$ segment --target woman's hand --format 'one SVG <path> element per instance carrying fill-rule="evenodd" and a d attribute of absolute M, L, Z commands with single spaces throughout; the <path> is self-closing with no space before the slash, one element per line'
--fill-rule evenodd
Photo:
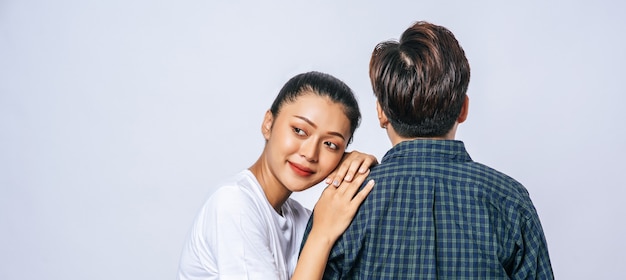
<path fill-rule="evenodd" d="M 372 155 L 363 153 L 356 151 L 346 152 L 342 158 L 338 166 L 334 171 L 330 173 L 326 180 L 325 179 L 326 184 L 331 184 L 335 186 L 339 186 L 343 181 L 351 182 L 354 177 L 358 174 L 363 174 L 370 169 L 369 168 L 374 166 L 378 164 L 377 158 Z"/>
<path fill-rule="evenodd" d="M 320 234 L 326 239 L 327 238 L 331 245 L 335 242 L 338 237 L 344 232 L 351 222 L 361 204 L 365 199 L 372 189 L 375 181 L 371 180 L 359 191 L 360 187 L 369 174 L 369 169 L 366 169 L 364 173 L 358 173 L 352 182 L 344 181 L 337 187 L 330 185 L 326 187 L 314 207 L 313 224 L 310 235 L 312 236 Z"/>
<path fill-rule="evenodd" d="M 291 279 L 297 280 L 322 279 L 323 274 L 331 248 L 340 235 L 344 232 L 351 222 L 360 206 L 372 189 L 374 185 L 374 181 L 370 180 L 360 192 L 359 189 L 369 173 L 369 169 L 365 169 L 365 172 L 357 174 L 355 178 L 351 182 L 345 181 L 338 186 L 330 185 L 325 188 L 314 208 L 313 215 L 313 225 L 301 252 L 295 271 Z"/>

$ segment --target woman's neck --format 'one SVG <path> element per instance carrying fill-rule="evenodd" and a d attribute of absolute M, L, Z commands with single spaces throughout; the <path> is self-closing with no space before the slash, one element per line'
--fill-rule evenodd
<path fill-rule="evenodd" d="M 290 191 L 276 178 L 268 167 L 263 158 L 264 157 L 260 157 L 249 169 L 256 178 L 260 184 L 268 201 L 272 206 L 276 212 L 282 215 L 281 207 L 286 201 L 288 199 L 292 192 Z"/>

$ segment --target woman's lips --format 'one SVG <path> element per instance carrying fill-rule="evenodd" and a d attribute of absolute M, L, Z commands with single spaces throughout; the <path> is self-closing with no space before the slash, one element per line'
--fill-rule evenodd
<path fill-rule="evenodd" d="M 289 164 L 293 171 L 297 174 L 301 176 L 309 176 L 315 173 L 314 172 L 314 171 L 306 167 L 290 162 L 289 163 Z"/>

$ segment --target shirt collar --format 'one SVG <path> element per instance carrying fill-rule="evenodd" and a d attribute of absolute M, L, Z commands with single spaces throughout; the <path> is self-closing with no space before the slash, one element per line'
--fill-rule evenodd
<path fill-rule="evenodd" d="M 423 139 L 414 139 L 400 142 L 390 149 L 384 156 L 381 163 L 388 161 L 394 158 L 405 157 L 415 158 L 416 160 L 437 158 L 461 162 L 472 161 L 464 146 L 464 142 L 457 140 L 445 140 Z"/>

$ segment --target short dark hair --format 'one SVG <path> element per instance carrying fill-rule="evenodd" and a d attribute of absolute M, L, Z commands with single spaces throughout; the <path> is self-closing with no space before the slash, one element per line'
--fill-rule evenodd
<path fill-rule="evenodd" d="M 310 92 L 320 96 L 328 97 L 333 102 L 343 105 L 345 115 L 350 120 L 350 131 L 351 135 L 347 143 L 351 143 L 355 131 L 359 126 L 361 119 L 361 115 L 357 100 L 353 92 L 349 86 L 339 79 L 329 74 L 313 71 L 302 73 L 295 76 L 286 82 L 275 99 L 270 109 L 272 115 L 277 116 L 284 103 L 295 101 L 301 94 Z"/>
<path fill-rule="evenodd" d="M 370 61 L 370 78 L 374 94 L 394 129 L 400 136 L 409 138 L 420 137 L 440 137 L 448 133 L 453 126 L 460 113 L 465 99 L 470 77 L 470 67 L 464 52 L 452 32 L 444 27 L 436 25 L 420 20 L 404 31 L 399 41 L 385 41 L 378 44 L 373 51 Z"/>

